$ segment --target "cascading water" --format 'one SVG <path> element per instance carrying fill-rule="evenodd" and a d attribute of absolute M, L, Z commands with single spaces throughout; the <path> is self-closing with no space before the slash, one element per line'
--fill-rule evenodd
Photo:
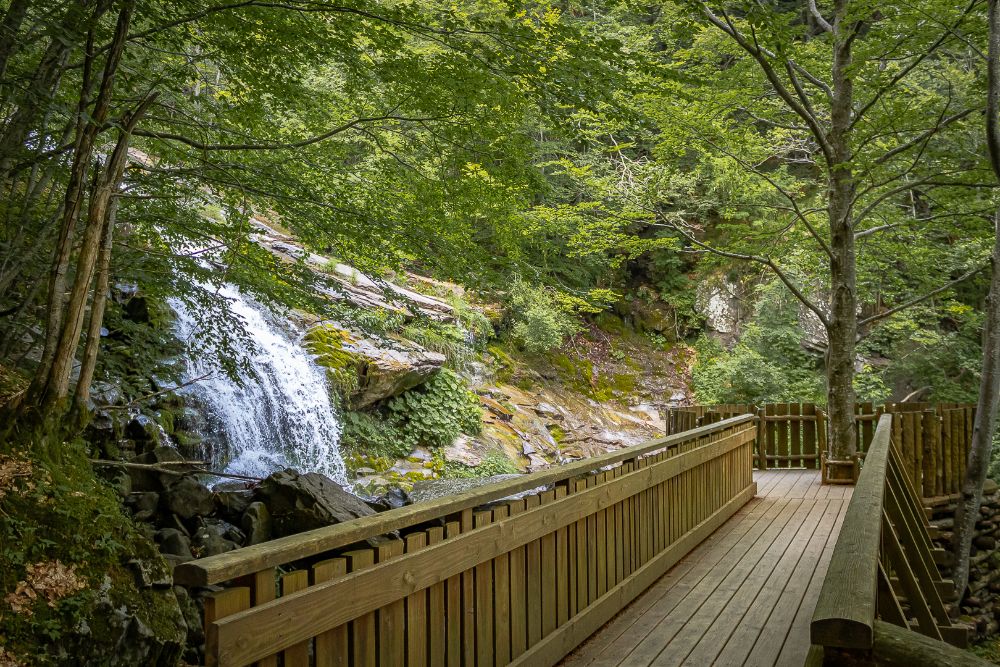
<path fill-rule="evenodd" d="M 187 386 L 183 391 L 194 397 L 206 413 L 207 425 L 203 434 L 213 469 L 229 473 L 261 477 L 286 467 L 323 473 L 341 484 L 346 484 L 345 468 L 338 446 L 341 428 L 330 400 L 324 372 L 297 342 L 288 327 L 263 306 L 228 284 L 218 292 L 229 300 L 231 312 L 241 320 L 255 348 L 239 350 L 249 361 L 250 372 L 241 369 L 237 383 L 203 355 L 189 355 L 184 381 L 205 377 Z M 182 300 L 174 299 L 169 303 L 177 314 L 175 331 L 183 342 L 194 340 L 199 325 Z"/>

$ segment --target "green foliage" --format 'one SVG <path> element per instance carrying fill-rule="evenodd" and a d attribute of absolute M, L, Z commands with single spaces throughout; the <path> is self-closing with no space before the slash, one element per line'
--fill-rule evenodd
<path fill-rule="evenodd" d="M 346 451 L 371 457 L 384 458 L 393 460 L 406 457 L 417 444 L 413 433 L 379 413 L 355 411 L 345 411 L 342 415 L 343 430 L 341 435 L 340 446 Z"/>
<path fill-rule="evenodd" d="M 465 331 L 453 324 L 439 322 L 431 320 L 418 320 L 404 326 L 400 333 L 403 338 L 414 342 L 429 350 L 443 354 L 449 367 L 459 369 L 474 356 L 475 351 L 467 337 Z"/>
<path fill-rule="evenodd" d="M 480 433 L 482 425 L 482 410 L 478 397 L 469 390 L 464 380 L 450 369 L 444 368 L 421 386 L 409 390 L 387 401 L 383 406 L 371 411 L 345 411 L 342 416 L 343 428 L 340 445 L 346 450 L 355 454 L 392 459 L 404 458 L 418 446 L 437 448 L 449 445 L 462 433 L 473 435 Z"/>
<path fill-rule="evenodd" d="M 462 433 L 473 435 L 479 433 L 482 423 L 482 409 L 477 396 L 467 388 L 466 384 L 455 372 L 445 368 L 424 384 L 389 400 L 386 409 L 391 421 L 408 434 L 414 443 L 434 447 L 447 446 Z"/>
<path fill-rule="evenodd" d="M 541 286 L 533 286 L 519 279 L 513 283 L 508 296 L 507 311 L 510 335 L 524 350 L 534 353 L 543 353 L 560 347 L 567 336 L 575 332 L 578 326 L 570 313 L 558 304 L 553 292 Z"/>
<path fill-rule="evenodd" d="M 701 338 L 696 345 L 697 361 L 693 371 L 693 384 L 698 402 L 705 404 L 751 402 L 807 401 L 825 403 L 824 384 L 816 359 L 807 354 L 802 346 L 803 333 L 798 323 L 796 302 L 775 286 L 763 288 L 757 314 L 746 327 L 739 341 L 731 351 L 724 350 L 719 343 L 706 337 Z"/>

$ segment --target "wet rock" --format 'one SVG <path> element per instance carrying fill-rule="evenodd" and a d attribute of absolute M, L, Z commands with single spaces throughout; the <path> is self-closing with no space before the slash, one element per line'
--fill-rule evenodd
<path fill-rule="evenodd" d="M 241 524 L 246 537 L 246 545 L 252 545 L 267 541 L 272 537 L 272 525 L 270 513 L 267 507 L 263 502 L 251 502 L 242 516 Z"/>
<path fill-rule="evenodd" d="M 230 520 L 238 520 L 251 504 L 253 500 L 251 491 L 246 489 L 240 490 L 220 490 L 216 487 L 215 492 L 216 505 L 218 513 Z"/>
<path fill-rule="evenodd" d="M 193 477 L 185 476 L 177 479 L 169 485 L 165 491 L 166 507 L 171 512 L 184 519 L 190 519 L 196 516 L 202 516 L 210 514 L 214 511 L 215 507 L 212 491 Z"/>
<path fill-rule="evenodd" d="M 147 415 L 140 414 L 134 417 L 125 424 L 125 436 L 140 443 L 151 443 L 160 444 L 161 433 L 159 424 Z"/>
<path fill-rule="evenodd" d="M 345 491 L 334 481 L 318 473 L 301 474 L 290 468 L 271 475 L 261 482 L 254 495 L 256 499 L 266 504 L 272 519 L 273 532 L 275 536 L 289 535 L 373 514 L 373 510 L 357 497 Z"/>
<path fill-rule="evenodd" d="M 409 500 L 407 494 L 401 489 L 397 487 L 393 487 L 388 489 L 385 493 L 368 501 L 368 504 L 373 507 L 376 511 L 386 511 L 392 509 L 397 509 L 408 504 Z"/>

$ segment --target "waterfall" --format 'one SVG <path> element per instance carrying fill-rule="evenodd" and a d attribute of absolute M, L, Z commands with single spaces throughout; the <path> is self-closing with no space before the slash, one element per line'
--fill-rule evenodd
<path fill-rule="evenodd" d="M 345 467 L 338 448 L 341 427 L 330 399 L 324 371 L 297 342 L 297 334 L 288 323 L 233 286 L 227 285 L 218 292 L 229 300 L 229 309 L 242 323 L 253 344 L 237 351 L 248 360 L 249 371 L 241 367 L 238 383 L 232 379 L 207 355 L 189 354 L 184 381 L 209 376 L 185 387 L 184 393 L 194 398 L 206 414 L 207 426 L 202 434 L 206 446 L 205 453 L 214 470 L 263 478 L 276 470 L 291 467 L 303 472 L 312 471 L 323 473 L 341 484 L 346 484 Z M 197 335 L 198 323 L 182 300 L 173 299 L 169 301 L 177 316 L 175 332 L 183 342 L 189 342 Z"/>

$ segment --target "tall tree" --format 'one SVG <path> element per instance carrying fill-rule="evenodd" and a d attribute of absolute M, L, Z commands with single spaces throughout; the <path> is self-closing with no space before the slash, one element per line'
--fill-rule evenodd
<path fill-rule="evenodd" d="M 826 334 L 827 398 L 832 459 L 848 461 L 856 454 L 854 379 L 857 341 L 876 323 L 909 306 L 923 302 L 979 270 L 973 261 L 929 291 L 895 304 L 865 303 L 858 277 L 858 244 L 878 234 L 929 226 L 956 214 L 935 204 L 941 196 L 975 183 L 983 165 L 952 155 L 942 147 L 946 141 L 967 143 L 968 126 L 978 108 L 963 87 L 968 78 L 962 31 L 976 3 L 957 8 L 943 3 L 923 3 L 918 7 L 835 0 L 825 15 L 814 1 L 804 10 L 776 4 L 748 2 L 712 3 L 696 0 L 684 3 L 696 34 L 676 52 L 673 70 L 683 81 L 673 86 L 684 102 L 666 106 L 660 115 L 678 119 L 674 143 L 691 142 L 710 160 L 730 162 L 743 174 L 739 179 L 753 184 L 756 221 L 728 227 L 729 241 L 711 242 L 698 232 L 690 217 L 666 195 L 656 210 L 657 217 L 684 235 L 694 247 L 730 258 L 758 263 L 774 273 L 820 323 Z M 796 272 L 793 261 L 806 245 L 814 271 Z M 932 202 L 926 209 L 905 206 L 913 198 Z M 944 72 L 952 73 L 948 84 L 933 83 Z M 827 277 L 825 286 L 812 282 L 816 272 Z M 704 76 L 703 87 L 690 83 Z M 720 43 L 707 30 L 725 38 Z"/>
<path fill-rule="evenodd" d="M 961 497 L 956 510 L 954 539 L 955 567 L 953 579 L 957 595 L 961 598 L 968 585 L 972 541 L 979 516 L 984 486 L 991 460 L 1000 396 L 1000 206 L 994 214 L 994 240 L 991 261 L 992 274 L 982 338 L 982 368 L 979 394 L 965 478 L 962 487 Z M 985 136 L 991 167 L 996 178 L 1000 183 L 1000 1 L 988 0 L 988 38 Z"/>

